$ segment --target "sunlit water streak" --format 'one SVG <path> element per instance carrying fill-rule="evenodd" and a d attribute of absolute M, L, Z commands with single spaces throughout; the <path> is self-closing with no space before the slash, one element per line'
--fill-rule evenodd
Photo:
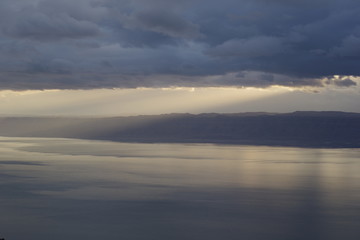
<path fill-rule="evenodd" d="M 0 138 L 0 236 L 8 240 L 34 239 L 38 240 L 79 239 L 133 240 L 228 239 L 256 239 L 273 240 L 304 239 L 311 240 L 360 239 L 360 149 L 318 149 L 198 144 L 143 144 L 61 139 L 29 138 Z"/>

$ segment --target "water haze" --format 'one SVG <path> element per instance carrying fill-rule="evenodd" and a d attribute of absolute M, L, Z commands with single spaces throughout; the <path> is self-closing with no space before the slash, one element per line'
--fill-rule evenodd
<path fill-rule="evenodd" d="M 341 239 L 360 240 L 360 149 L 328 149 L 198 144 L 151 144 L 47 138 L 16 138 L 0 137 L 0 236 L 8 240 L 58 240 L 62 239 L 151 240 L 217 240 L 221 239 L 272 240 L 336 240 Z"/>

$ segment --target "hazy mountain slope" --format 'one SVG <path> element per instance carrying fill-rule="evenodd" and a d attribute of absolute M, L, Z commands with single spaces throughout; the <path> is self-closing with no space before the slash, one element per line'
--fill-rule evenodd
<path fill-rule="evenodd" d="M 255 113 L 229 114 L 201 114 L 197 115 L 185 114 L 174 114 L 151 116 L 119 117 L 107 118 L 71 118 L 21 117 L 0 117 L 0 135 L 5 136 L 50 137 L 61 137 L 95 139 L 102 139 L 120 141 L 169 142 L 194 142 L 219 143 L 294 146 L 321 147 L 360 147 L 360 114 L 354 113 L 330 112 L 296 112 L 287 114 Z"/>

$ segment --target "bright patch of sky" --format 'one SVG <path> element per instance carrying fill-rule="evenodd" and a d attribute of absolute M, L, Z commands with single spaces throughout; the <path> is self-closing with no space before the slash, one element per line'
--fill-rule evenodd
<path fill-rule="evenodd" d="M 216 112 L 221 113 L 252 112 L 256 111 L 269 112 L 316 111 L 341 111 L 360 112 L 360 92 L 358 87 L 346 87 L 336 86 L 325 88 L 318 88 L 296 89 L 287 87 L 276 86 L 268 88 L 161 88 L 113 89 L 75 90 L 60 90 L 26 91 L 21 92 L 5 91 L 0 91 L 0 115 L 35 115 L 70 116 L 78 115 L 87 116 L 120 116 L 177 113 L 193 113 Z"/>

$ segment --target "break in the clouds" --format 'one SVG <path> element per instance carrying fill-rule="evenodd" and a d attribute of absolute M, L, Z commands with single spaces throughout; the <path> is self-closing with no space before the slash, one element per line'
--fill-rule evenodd
<path fill-rule="evenodd" d="M 129 88 L 137 87 L 202 86 L 246 86 L 265 87 L 274 85 L 293 86 L 322 86 L 331 82 L 334 86 L 349 87 L 356 85 L 354 77 L 360 76 L 360 2 L 356 0 L 311 0 L 294 1 L 272 0 L 226 0 L 222 1 L 208 0 L 181 1 L 169 0 L 62 0 L 1 0 L 0 5 L 0 88 L 17 90 L 28 89 L 83 89 L 120 87 Z M 335 76 L 340 76 L 334 81 L 328 81 Z"/>

